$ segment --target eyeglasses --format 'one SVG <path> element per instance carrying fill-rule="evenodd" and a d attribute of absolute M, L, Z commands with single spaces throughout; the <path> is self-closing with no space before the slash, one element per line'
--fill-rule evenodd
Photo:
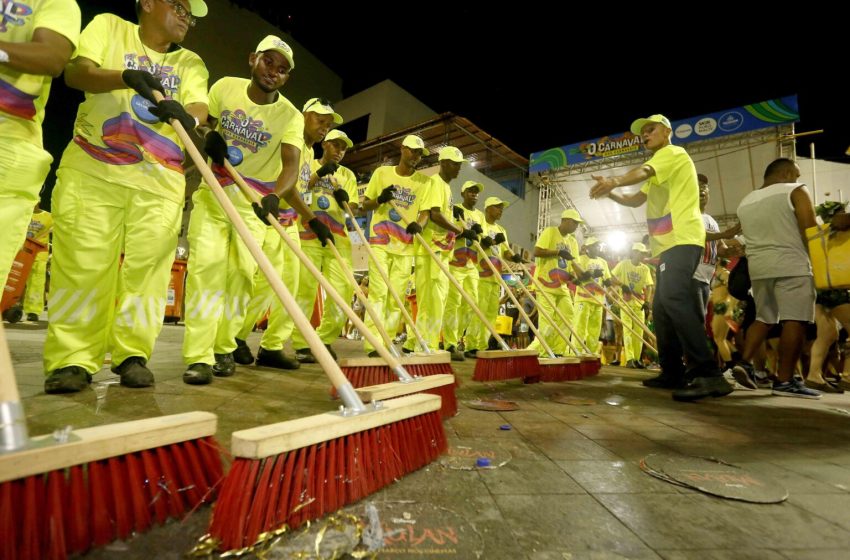
<path fill-rule="evenodd" d="M 304 108 L 302 112 L 308 112 L 308 109 L 314 105 L 318 104 L 324 106 L 326 106 L 332 109 L 330 101 L 324 98 L 316 98 L 307 105 Z"/>
<path fill-rule="evenodd" d="M 197 18 L 191 14 L 191 12 L 184 7 L 178 0 L 161 0 L 171 6 L 174 11 L 179 18 L 185 19 L 190 27 L 194 27 L 197 21 Z"/>

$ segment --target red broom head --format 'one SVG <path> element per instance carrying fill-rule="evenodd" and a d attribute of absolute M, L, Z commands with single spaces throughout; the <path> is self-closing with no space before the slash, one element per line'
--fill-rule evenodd
<path fill-rule="evenodd" d="M 215 505 L 209 533 L 221 551 L 241 550 L 257 545 L 261 534 L 272 535 L 287 529 L 294 529 L 309 521 L 320 518 L 383 488 L 399 478 L 430 463 L 448 448 L 439 412 L 434 411 L 262 459 L 236 458 L 222 485 L 219 499 Z"/>
<path fill-rule="evenodd" d="M 148 450 L 0 483 L 0 558 L 22 560 L 64 559 L 70 554 L 82 553 L 90 549 L 147 529 L 155 516 L 162 521 L 175 512 L 182 514 L 188 509 L 213 500 L 212 490 L 223 478 L 218 444 L 211 437 L 200 440 L 177 443 L 152 450 Z"/>
<path fill-rule="evenodd" d="M 540 374 L 540 368 L 537 356 L 518 355 L 514 357 L 507 352 L 502 353 L 498 357 L 488 358 L 483 353 L 479 351 L 473 376 L 473 381 L 499 381 L 536 376 Z"/>

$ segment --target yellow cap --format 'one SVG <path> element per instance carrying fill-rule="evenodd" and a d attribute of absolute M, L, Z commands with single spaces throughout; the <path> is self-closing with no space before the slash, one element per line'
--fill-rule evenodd
<path fill-rule="evenodd" d="M 497 197 L 488 197 L 485 201 L 485 208 L 492 206 L 502 205 L 504 207 L 508 206 L 509 203 Z"/>
<path fill-rule="evenodd" d="M 648 253 L 649 251 L 646 246 L 642 243 L 638 242 L 634 242 L 631 247 L 631 250 L 636 251 L 638 251 L 644 253 Z"/>
<path fill-rule="evenodd" d="M 485 186 L 481 183 L 476 181 L 468 180 L 462 185 L 461 192 L 463 192 L 468 189 L 472 187 L 479 187 L 479 193 L 483 192 Z"/>
<path fill-rule="evenodd" d="M 561 215 L 561 219 L 571 219 L 579 223 L 583 223 L 585 221 L 581 217 L 577 210 L 570 208 L 572 209 L 567 209 L 563 211 Z"/>
<path fill-rule="evenodd" d="M 204 0 L 189 0 L 191 15 L 198 18 L 206 16 L 208 13 L 208 8 Z M 136 4 L 138 4 L 140 0 L 136 0 Z"/>
<path fill-rule="evenodd" d="M 457 148 L 453 146 L 447 146 L 439 150 L 438 160 L 448 160 L 459 163 L 463 163 L 465 160 L 461 151 Z"/>
<path fill-rule="evenodd" d="M 348 137 L 346 133 L 339 129 L 335 129 L 328 132 L 323 141 L 342 140 L 346 144 L 347 148 L 353 148 L 353 141 Z"/>
<path fill-rule="evenodd" d="M 255 52 L 259 52 L 274 51 L 279 53 L 285 57 L 290 66 L 290 70 L 294 70 L 294 56 L 291 47 L 285 42 L 278 37 L 273 35 L 267 35 L 256 47 Z"/>
<path fill-rule="evenodd" d="M 646 124 L 653 123 L 659 123 L 670 129 L 672 129 L 669 119 L 663 115 L 659 114 L 655 114 L 645 118 L 640 118 L 636 120 L 631 124 L 630 131 L 636 135 L 640 135 L 642 129 Z"/>
<path fill-rule="evenodd" d="M 305 103 L 302 111 L 303 113 L 312 112 L 322 115 L 332 115 L 335 124 L 338 125 L 343 123 L 343 117 L 337 113 L 336 113 L 328 100 L 321 98 L 312 98 Z"/>
<path fill-rule="evenodd" d="M 599 238 L 593 237 L 589 237 L 584 240 L 584 246 L 587 247 L 591 246 L 595 244 L 599 244 L 600 242 Z"/>
<path fill-rule="evenodd" d="M 411 149 L 422 149 L 422 155 L 426 156 L 430 155 L 430 151 L 426 148 L 423 140 L 419 136 L 413 135 L 408 135 L 403 139 L 402 145 Z"/>

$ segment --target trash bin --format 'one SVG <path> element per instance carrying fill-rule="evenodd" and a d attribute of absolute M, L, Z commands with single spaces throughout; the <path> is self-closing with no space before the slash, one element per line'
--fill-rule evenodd
<path fill-rule="evenodd" d="M 22 302 L 27 281 L 36 255 L 41 252 L 47 250 L 47 246 L 30 238 L 26 238 L 23 246 L 16 256 L 8 275 L 0 301 L 0 311 L 4 319 L 12 323 L 20 321 L 23 315 Z"/>

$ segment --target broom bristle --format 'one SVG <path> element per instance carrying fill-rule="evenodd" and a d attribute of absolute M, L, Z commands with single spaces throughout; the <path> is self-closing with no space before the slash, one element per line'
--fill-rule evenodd
<path fill-rule="evenodd" d="M 191 440 L 158 448 L 154 451 L 141 451 L 122 457 L 114 457 L 0 483 L 0 557 L 14 559 L 65 559 L 69 554 L 82 553 L 95 546 L 101 546 L 117 539 L 125 539 L 135 532 L 140 532 L 150 527 L 154 511 L 164 512 L 161 522 L 168 518 L 168 511 L 185 513 L 185 506 L 194 507 L 212 499 L 211 490 L 223 477 L 220 457 L 216 454 L 217 461 L 211 461 L 208 451 Z M 200 444 L 214 450 L 218 445 L 210 437 Z M 179 476 L 175 471 L 175 464 L 180 466 Z"/>
<path fill-rule="evenodd" d="M 256 544 L 260 535 L 286 526 L 293 529 L 356 501 L 386 486 L 402 476 L 430 463 L 448 448 L 438 410 L 283 453 L 264 459 L 235 458 L 221 489 L 221 496 L 214 508 L 210 529 L 210 536 L 219 542 L 219 550 L 224 551 L 241 549 Z M 270 473 L 268 478 L 259 473 Z"/>
<path fill-rule="evenodd" d="M 523 351 L 510 352 L 506 351 L 478 351 L 477 358 L 472 381 L 501 381 L 511 379 L 540 376 L 540 368 L 536 351 L 529 355 Z"/>

